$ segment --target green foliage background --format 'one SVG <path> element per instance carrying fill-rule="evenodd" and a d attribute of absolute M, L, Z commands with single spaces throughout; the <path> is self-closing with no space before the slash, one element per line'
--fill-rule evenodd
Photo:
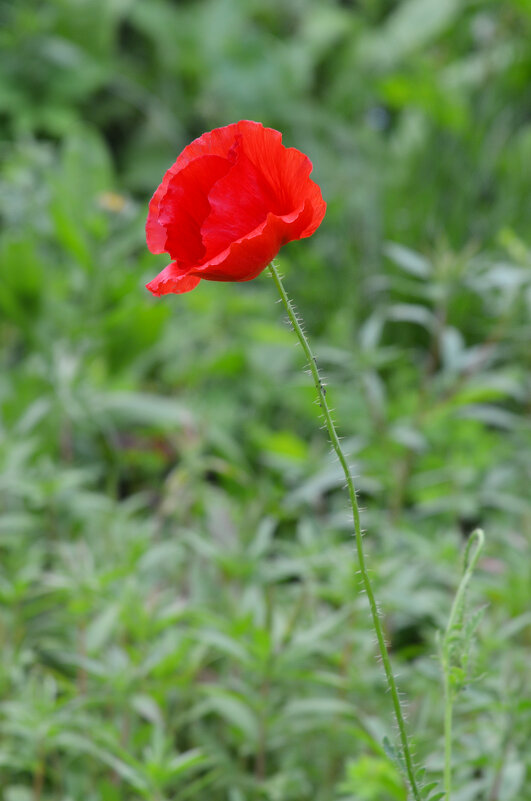
<path fill-rule="evenodd" d="M 247 117 L 282 130 L 285 143 L 309 153 L 329 207 L 314 238 L 285 247 L 279 261 L 329 380 L 332 404 L 358 479 L 369 557 L 418 755 L 436 782 L 442 767 L 442 706 L 435 631 L 444 627 L 458 578 L 462 541 L 477 523 L 486 529 L 487 546 L 468 597 L 472 610 L 484 607 L 456 705 L 455 801 L 524 801 L 531 798 L 529 663 L 531 659 L 531 434 L 530 323 L 531 3 L 527 0 L 344 0 L 28 0 L 0 5 L 0 345 L 0 795 L 4 801 L 111 801 L 210 799 L 214 801 L 404 801 L 404 783 L 381 743 L 395 733 L 356 572 L 344 484 L 319 426 L 310 382 L 266 276 L 248 284 L 203 284 L 190 295 L 154 300 L 142 287 L 166 262 L 146 252 L 143 230 L 148 198 L 182 147 L 205 130 Z"/>

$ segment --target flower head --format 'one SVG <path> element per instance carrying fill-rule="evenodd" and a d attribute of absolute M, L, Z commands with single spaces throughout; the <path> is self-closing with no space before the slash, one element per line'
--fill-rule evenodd
<path fill-rule="evenodd" d="M 308 157 L 296 149 L 283 146 L 281 133 L 256 122 L 244 120 L 204 134 L 186 147 L 164 176 L 150 202 L 146 228 L 147 244 L 152 253 L 168 253 L 173 261 L 146 287 L 155 295 L 186 292 L 195 288 L 201 279 L 219 281 L 246 281 L 255 278 L 270 262 L 285 243 L 312 235 L 323 219 L 326 208 L 318 185 L 309 178 L 313 166 Z"/>

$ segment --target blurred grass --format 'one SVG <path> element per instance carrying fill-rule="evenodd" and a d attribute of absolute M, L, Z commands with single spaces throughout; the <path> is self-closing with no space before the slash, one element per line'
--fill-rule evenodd
<path fill-rule="evenodd" d="M 148 197 L 183 145 L 205 130 L 245 117 L 282 129 L 285 143 L 309 153 L 329 206 L 316 237 L 284 248 L 279 263 L 314 340 L 361 491 L 370 560 L 419 755 L 434 781 L 442 768 L 441 695 L 434 632 L 444 626 L 458 577 L 462 540 L 479 523 L 487 531 L 487 548 L 469 595 L 472 608 L 485 606 L 470 667 L 470 681 L 456 708 L 455 801 L 519 801 L 531 797 L 529 674 L 531 644 L 530 363 L 531 254 L 529 249 L 531 6 L 528 2 L 374 2 L 218 0 L 187 2 L 124 0 L 29 0 L 0 6 L 0 274 L 0 640 L 0 785 L 4 801 L 112 801 L 180 799 L 303 801 L 403 800 L 403 785 L 381 742 L 394 732 L 355 571 L 343 483 L 317 422 L 312 390 L 266 276 L 246 285 L 204 284 L 188 296 L 155 301 L 142 286 L 165 262 L 146 253 L 143 229 Z"/>

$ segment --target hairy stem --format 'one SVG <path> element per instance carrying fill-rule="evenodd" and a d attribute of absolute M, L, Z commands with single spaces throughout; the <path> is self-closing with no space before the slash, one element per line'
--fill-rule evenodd
<path fill-rule="evenodd" d="M 454 692 L 451 679 L 452 643 L 454 631 L 458 626 L 463 614 L 465 593 L 473 573 L 484 544 L 484 532 L 480 529 L 475 529 L 469 537 L 464 556 L 463 574 L 452 605 L 448 622 L 442 643 L 441 658 L 443 677 L 444 705 L 444 783 L 445 801 L 450 801 L 452 789 L 452 729 Z"/>
<path fill-rule="evenodd" d="M 406 771 L 411 791 L 415 801 L 420 801 L 421 797 L 416 782 L 410 747 L 396 683 L 391 664 L 381 621 L 365 559 L 359 509 L 353 478 L 337 434 L 326 399 L 326 392 L 319 374 L 317 363 L 290 299 L 287 295 L 280 276 L 275 266 L 270 263 L 269 268 L 293 328 L 302 347 L 309 365 L 332 446 L 339 460 L 345 476 L 353 515 L 356 548 L 359 566 L 363 584 L 368 599 L 373 624 L 398 727 Z"/>

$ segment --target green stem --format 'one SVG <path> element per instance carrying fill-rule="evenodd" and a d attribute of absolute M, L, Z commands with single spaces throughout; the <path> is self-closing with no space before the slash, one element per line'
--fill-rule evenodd
<path fill-rule="evenodd" d="M 345 476 L 353 514 L 356 549 L 362 581 L 369 603 L 373 624 L 398 726 L 407 776 L 415 801 L 420 801 L 421 797 L 416 783 L 411 752 L 395 678 L 393 673 L 370 577 L 366 566 L 359 510 L 353 478 L 337 434 L 326 399 L 326 392 L 320 377 L 316 361 L 293 306 L 287 295 L 279 274 L 274 265 L 270 263 L 269 268 L 293 328 L 302 347 L 310 368 L 332 446 L 339 460 Z"/>
<path fill-rule="evenodd" d="M 443 690 L 444 695 L 444 785 L 445 801 L 450 801 L 451 795 L 451 791 L 452 771 L 451 767 L 452 763 L 452 733 L 453 711 L 453 700 L 448 671 L 444 670 Z"/>
<path fill-rule="evenodd" d="M 477 529 L 472 532 L 468 540 L 464 555 L 464 567 L 462 577 L 452 605 L 448 622 L 442 643 L 441 656 L 443 675 L 444 705 L 444 783 L 445 801 L 450 801 L 452 789 L 452 731 L 453 709 L 453 692 L 451 684 L 451 655 L 452 633 L 459 623 L 459 618 L 463 613 L 465 592 L 472 576 L 484 543 L 484 534 L 481 529 Z"/>

